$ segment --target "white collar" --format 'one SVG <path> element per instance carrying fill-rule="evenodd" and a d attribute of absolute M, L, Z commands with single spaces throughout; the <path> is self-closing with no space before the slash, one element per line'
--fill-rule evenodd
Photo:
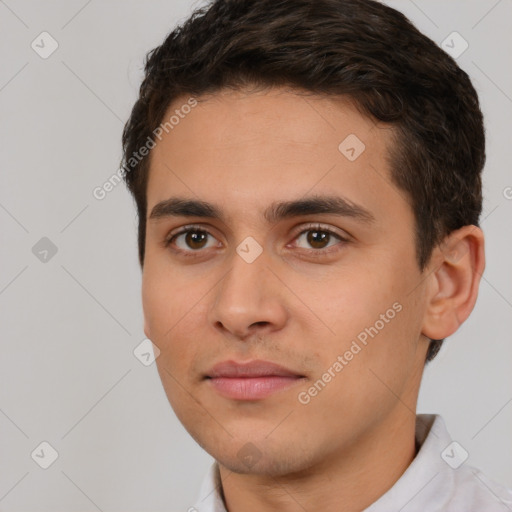
<path fill-rule="evenodd" d="M 510 512 L 512 508 L 512 491 L 504 488 L 486 478 L 483 474 L 466 463 L 467 453 L 460 444 L 452 441 L 442 418 L 438 415 L 419 414 L 416 418 L 416 440 L 421 449 L 408 468 L 394 485 L 363 512 L 388 512 L 392 511 L 409 512 L 484 512 Z M 202 483 L 197 503 L 192 510 L 199 512 L 227 512 L 220 493 L 221 486 L 218 465 L 215 461 L 211 466 Z"/>

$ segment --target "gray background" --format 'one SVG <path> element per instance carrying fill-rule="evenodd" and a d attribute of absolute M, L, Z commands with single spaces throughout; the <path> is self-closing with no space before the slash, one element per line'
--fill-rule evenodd
<path fill-rule="evenodd" d="M 1 229 L 0 302 L 2 337 L 0 404 L 0 511 L 102 510 L 107 511 L 184 511 L 193 504 L 201 480 L 211 460 L 184 431 L 167 402 L 154 365 L 144 366 L 132 353 L 144 338 L 136 241 L 136 213 L 130 196 L 121 183 L 101 201 L 93 198 L 93 191 L 119 169 L 121 130 L 137 94 L 144 55 L 199 3 L 188 1 L 70 1 L 0 0 L 0 125 L 1 149 L 0 220 Z M 470 74 L 481 97 L 488 133 L 488 158 L 485 172 L 483 228 L 487 239 L 487 265 L 475 311 L 425 373 L 419 411 L 442 413 L 452 435 L 469 453 L 468 463 L 481 468 L 491 478 L 512 486 L 512 371 L 511 317 L 512 299 L 510 222 L 512 205 L 510 118 L 512 111 L 511 34 L 512 0 L 464 1 L 403 0 L 389 3 L 409 16 L 417 26 L 439 44 L 455 30 L 470 44 L 457 61 Z M 46 30 L 60 46 L 45 60 L 30 45 Z M 31 458 L 31 453 L 46 440 L 60 455 L 47 470 L 35 463 L 51 456 L 48 449 Z M 46 236 L 57 248 L 56 255 L 44 254 Z"/>

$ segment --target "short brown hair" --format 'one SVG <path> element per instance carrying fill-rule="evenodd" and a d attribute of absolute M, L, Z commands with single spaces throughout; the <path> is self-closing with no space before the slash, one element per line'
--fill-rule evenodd
<path fill-rule="evenodd" d="M 144 265 L 149 158 L 137 160 L 130 157 L 141 148 L 159 125 L 171 102 L 182 94 L 198 96 L 219 91 L 224 88 L 290 86 L 320 95 L 349 96 L 364 115 L 390 125 L 395 133 L 395 144 L 390 148 L 391 180 L 410 199 L 416 222 L 415 238 L 418 265 L 422 271 L 429 261 L 433 249 L 449 233 L 465 225 L 477 225 L 482 208 L 481 173 L 485 160 L 485 141 L 483 119 L 476 92 L 468 76 L 449 55 L 416 29 L 402 13 L 373 0 L 216 0 L 194 12 L 186 22 L 173 30 L 162 44 L 148 53 L 139 97 L 125 126 L 122 139 L 124 179 L 135 200 L 139 218 L 138 237 L 140 265 Z M 443 340 L 432 340 L 426 360 L 433 359 Z"/>

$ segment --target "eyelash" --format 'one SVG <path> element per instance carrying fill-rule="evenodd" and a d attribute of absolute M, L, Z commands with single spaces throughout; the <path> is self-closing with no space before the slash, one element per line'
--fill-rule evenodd
<path fill-rule="evenodd" d="M 294 241 L 304 234 L 310 231 L 319 231 L 323 233 L 327 233 L 342 243 L 348 243 L 349 239 L 340 235 L 340 234 L 331 229 L 318 224 L 310 224 L 296 234 L 293 239 Z M 183 227 L 180 231 L 174 233 L 165 240 L 164 245 L 167 249 L 173 243 L 178 236 L 191 232 L 204 233 L 215 238 L 207 230 L 200 226 L 194 225 L 188 225 Z M 333 246 L 322 249 L 301 249 L 310 255 L 321 256 L 333 252 L 332 247 L 336 247 L 339 243 Z M 180 249 L 171 249 L 175 252 L 186 257 L 198 257 L 202 251 L 201 249 L 184 251 Z"/>

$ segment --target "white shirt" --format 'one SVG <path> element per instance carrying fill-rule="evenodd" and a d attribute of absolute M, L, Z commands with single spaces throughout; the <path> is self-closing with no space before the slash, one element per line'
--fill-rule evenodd
<path fill-rule="evenodd" d="M 421 449 L 410 465 L 393 487 L 362 512 L 512 512 L 512 490 L 507 489 L 489 480 L 478 470 L 466 464 L 467 453 L 461 445 L 451 440 L 443 420 L 439 415 L 431 415 L 421 414 L 416 416 L 416 440 Z M 221 486 L 218 465 L 215 461 L 210 468 L 202 483 L 197 503 L 189 512 L 227 512 L 220 493 Z"/>

